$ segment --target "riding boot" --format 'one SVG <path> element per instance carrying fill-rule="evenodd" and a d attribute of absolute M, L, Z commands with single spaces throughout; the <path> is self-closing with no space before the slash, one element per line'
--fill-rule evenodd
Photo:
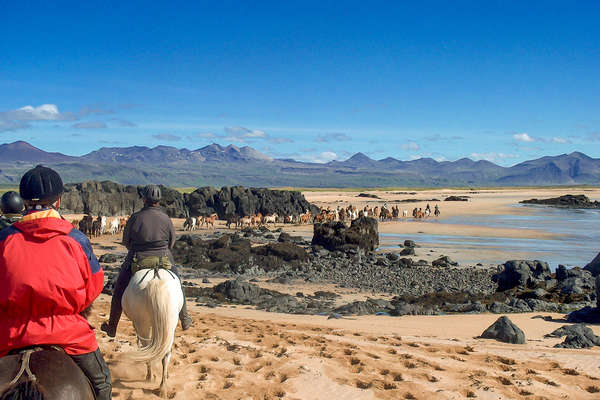
<path fill-rule="evenodd" d="M 106 333 L 110 337 L 115 337 L 117 328 L 122 312 L 122 300 L 123 294 L 128 285 L 132 275 L 130 265 L 130 261 L 128 256 L 123 264 L 113 289 L 113 295 L 111 301 L 111 306 L 109 320 L 110 321 L 102 323 L 100 329 Z"/>
<path fill-rule="evenodd" d="M 187 311 L 186 300 L 185 292 L 182 285 L 183 300 L 183 304 L 179 314 L 179 318 L 181 322 L 182 328 L 184 331 L 190 328 L 193 323 L 193 319 L 189 315 Z M 178 277 L 181 283 L 181 279 L 178 272 L 177 268 L 174 264 L 170 270 Z"/>
<path fill-rule="evenodd" d="M 97 400 L 110 400 L 112 397 L 112 388 L 110 371 L 99 349 L 96 349 L 94 352 L 80 355 L 69 355 L 81 369 L 89 380 L 93 388 Z"/>

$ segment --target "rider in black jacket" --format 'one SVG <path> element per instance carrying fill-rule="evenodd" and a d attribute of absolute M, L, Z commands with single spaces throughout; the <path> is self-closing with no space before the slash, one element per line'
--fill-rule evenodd
<path fill-rule="evenodd" d="M 123 232 L 123 243 L 129 251 L 122 266 L 113 291 L 109 321 L 102 324 L 101 329 L 111 337 L 115 336 L 117 327 L 122 311 L 121 301 L 124 292 L 127 287 L 135 269 L 142 265 L 147 266 L 155 260 L 158 266 L 166 266 L 179 277 L 179 275 L 170 250 L 175 242 L 175 231 L 171 220 L 159 205 L 161 195 L 160 188 L 155 185 L 148 185 L 143 189 L 142 194 L 145 204 L 143 209 L 131 215 Z M 187 312 L 184 294 L 184 303 L 179 316 L 182 324 L 182 329 L 186 331 L 194 322 Z"/>

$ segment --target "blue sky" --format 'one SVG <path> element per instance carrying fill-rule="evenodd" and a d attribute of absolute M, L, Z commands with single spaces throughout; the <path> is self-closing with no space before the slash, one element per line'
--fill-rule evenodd
<path fill-rule="evenodd" d="M 0 143 L 25 140 L 45 150 L 80 155 L 104 146 L 165 145 L 195 149 L 211 143 L 249 145 L 273 157 L 313 161 L 344 159 L 359 151 L 377 159 L 389 156 L 404 160 L 425 157 L 447 160 L 469 157 L 509 165 L 541 156 L 581 151 L 600 158 L 600 4 L 596 1 L 317 2 L 121 2 L 25 2 L 1 3 L 0 9 Z"/>

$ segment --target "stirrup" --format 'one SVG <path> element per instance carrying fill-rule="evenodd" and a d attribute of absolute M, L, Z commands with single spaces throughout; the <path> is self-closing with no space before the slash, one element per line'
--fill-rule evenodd
<path fill-rule="evenodd" d="M 108 322 L 103 322 L 101 325 L 100 329 L 106 333 L 107 335 L 108 336 L 114 338 L 116 335 L 116 329 L 111 329 L 111 328 Z"/>

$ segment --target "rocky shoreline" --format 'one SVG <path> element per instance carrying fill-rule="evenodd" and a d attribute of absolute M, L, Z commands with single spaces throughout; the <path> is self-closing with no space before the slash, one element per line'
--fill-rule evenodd
<path fill-rule="evenodd" d="M 587 196 L 583 195 L 564 195 L 559 197 L 544 199 L 532 199 L 520 201 L 521 204 L 544 205 L 551 206 L 559 208 L 578 209 L 600 209 L 600 202 L 596 201 L 591 201 Z"/>
<path fill-rule="evenodd" d="M 300 314 L 320 314 L 336 318 L 351 315 L 379 314 L 396 316 L 405 315 L 437 315 L 451 313 L 493 313 L 554 312 L 567 313 L 583 309 L 595 309 L 597 297 L 595 279 L 591 272 L 579 268 L 567 269 L 561 265 L 554 274 L 544 261 L 514 260 L 495 267 L 461 266 L 444 256 L 432 262 L 405 257 L 396 252 L 369 252 L 356 245 L 341 245 L 339 250 L 332 251 L 281 231 L 263 228 L 255 230 L 247 229 L 237 234 L 181 235 L 173 250 L 176 262 L 182 265 L 182 278 L 187 296 L 195 299 L 198 304 L 213 307 L 227 303 L 250 305 L 267 311 Z M 345 304 L 336 304 L 339 294 L 325 291 L 308 294 L 298 292 L 292 295 L 260 287 L 261 283 L 275 283 L 300 287 L 305 284 L 330 284 L 342 290 L 355 289 L 368 293 L 389 295 L 387 300 L 369 298 Z M 112 293 L 112 282 L 124 255 L 108 255 L 101 259 L 110 278 L 104 293 Z M 203 287 L 191 281 L 202 278 L 207 283 L 216 278 L 228 280 L 212 287 Z M 408 240 L 401 246 L 406 250 L 414 249 L 415 243 Z"/>

